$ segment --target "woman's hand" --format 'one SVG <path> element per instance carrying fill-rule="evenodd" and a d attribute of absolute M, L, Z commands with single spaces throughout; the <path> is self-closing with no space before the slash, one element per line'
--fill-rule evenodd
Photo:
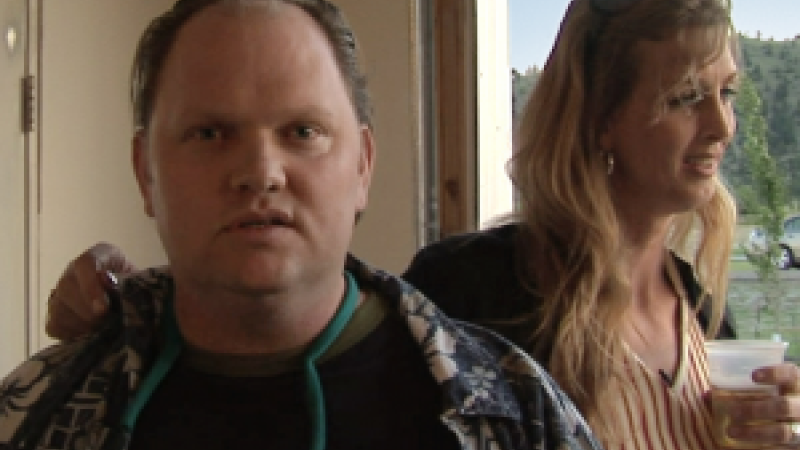
<path fill-rule="evenodd" d="M 56 339 L 68 341 L 82 337 L 95 330 L 108 311 L 108 302 L 105 290 L 114 288 L 113 274 L 125 274 L 133 272 L 135 268 L 119 249 L 108 243 L 99 243 L 84 252 L 70 263 L 60 277 L 48 300 L 48 309 L 45 327 L 47 334 Z"/>
<path fill-rule="evenodd" d="M 757 400 L 747 400 L 738 402 L 730 407 L 731 421 L 727 431 L 730 438 L 767 444 L 774 444 L 776 448 L 785 448 L 800 449 L 800 368 L 791 362 L 777 365 L 760 368 L 753 372 L 753 380 L 758 383 L 776 386 L 780 395 Z"/>

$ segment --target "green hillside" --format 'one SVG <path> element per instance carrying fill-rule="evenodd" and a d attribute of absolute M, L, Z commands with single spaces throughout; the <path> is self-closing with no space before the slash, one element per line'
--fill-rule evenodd
<path fill-rule="evenodd" d="M 768 150 L 786 181 L 789 197 L 795 201 L 800 201 L 800 149 L 799 145 L 800 130 L 800 40 L 775 41 L 741 36 L 743 64 L 747 73 L 753 81 L 760 95 L 768 129 Z M 739 134 L 723 164 L 723 171 L 729 184 L 738 192 L 749 184 L 749 173 L 738 146 L 742 139 Z"/>
<path fill-rule="evenodd" d="M 539 70 L 537 67 L 532 67 L 527 69 L 524 73 L 520 73 L 513 69 L 512 70 L 512 116 L 515 118 L 520 116 L 522 108 L 524 105 L 530 92 L 533 88 L 538 78 Z"/>

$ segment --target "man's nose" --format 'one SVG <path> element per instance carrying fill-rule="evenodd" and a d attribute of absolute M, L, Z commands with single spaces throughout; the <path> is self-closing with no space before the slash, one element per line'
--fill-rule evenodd
<path fill-rule="evenodd" d="M 240 147 L 235 169 L 231 177 L 231 186 L 235 191 L 245 193 L 263 193 L 280 191 L 286 184 L 285 163 L 279 140 L 275 139 L 267 133 L 254 133 L 242 141 Z"/>

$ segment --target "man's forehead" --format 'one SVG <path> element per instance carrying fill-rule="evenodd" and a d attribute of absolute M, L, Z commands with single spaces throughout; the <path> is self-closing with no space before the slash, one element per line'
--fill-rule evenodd
<path fill-rule="evenodd" d="M 299 8 L 293 7 L 278 17 L 258 13 L 232 16 L 219 9 L 210 10 L 195 22 L 189 24 L 177 38 L 161 72 L 155 103 L 175 114 L 184 111 L 234 118 L 243 111 L 236 108 L 250 104 L 248 99 L 255 97 L 269 100 L 270 112 L 315 117 L 327 117 L 340 107 L 339 102 L 346 102 L 349 108 L 353 108 L 348 88 L 337 63 L 335 54 L 322 29 L 314 26 L 314 20 Z M 268 109 L 267 105 L 262 105 L 263 112 Z"/>
<path fill-rule="evenodd" d="M 222 12 L 228 14 L 244 14 L 258 10 L 270 13 L 277 13 L 289 8 L 293 8 L 302 9 L 293 3 L 280 0 L 221 0 L 211 6 L 216 8 Z"/>
<path fill-rule="evenodd" d="M 201 11 L 186 23 L 178 33 L 167 60 L 172 59 L 173 54 L 180 54 L 182 58 L 192 54 L 201 59 L 204 55 L 221 46 L 245 50 L 257 48 L 265 43 L 272 45 L 306 47 L 323 43 L 326 48 L 330 48 L 330 44 L 311 16 L 295 5 L 273 0 L 249 0 L 244 4 L 264 4 L 281 5 L 280 7 L 251 9 L 250 8 L 230 6 L 229 2 L 218 3 Z M 250 55 L 255 60 L 262 60 L 257 52 Z"/>
<path fill-rule="evenodd" d="M 210 17 L 215 17 L 218 21 L 220 18 L 235 19 L 243 18 L 257 14 L 262 14 L 271 16 L 285 14 L 290 11 L 297 12 L 304 14 L 306 13 L 297 5 L 279 0 L 222 0 L 211 4 L 195 13 L 181 28 L 180 32 L 198 22 L 208 21 Z"/>

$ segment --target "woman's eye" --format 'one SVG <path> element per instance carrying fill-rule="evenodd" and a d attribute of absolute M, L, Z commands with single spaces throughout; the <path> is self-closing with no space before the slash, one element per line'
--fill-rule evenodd
<path fill-rule="evenodd" d="M 683 92 L 669 99 L 668 104 L 670 107 L 674 108 L 691 106 L 700 102 L 704 98 L 704 94 L 698 90 L 694 89 L 692 90 Z"/>
<path fill-rule="evenodd" d="M 734 100 L 738 93 L 738 89 L 727 87 L 729 88 L 726 88 L 722 89 L 721 94 L 722 98 L 726 101 L 730 101 Z"/>

